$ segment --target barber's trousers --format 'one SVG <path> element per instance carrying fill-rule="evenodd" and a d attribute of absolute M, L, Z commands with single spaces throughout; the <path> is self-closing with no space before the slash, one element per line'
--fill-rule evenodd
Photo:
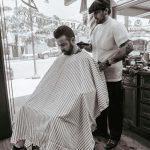
<path fill-rule="evenodd" d="M 120 140 L 121 134 L 122 134 L 123 110 L 123 95 L 122 82 L 120 81 L 116 82 L 107 82 L 108 91 L 109 95 L 109 107 L 102 112 L 100 116 L 96 119 L 97 124 L 97 128 L 96 132 L 100 135 L 106 135 L 108 132 L 108 128 L 110 132 L 110 138 L 116 140 Z"/>

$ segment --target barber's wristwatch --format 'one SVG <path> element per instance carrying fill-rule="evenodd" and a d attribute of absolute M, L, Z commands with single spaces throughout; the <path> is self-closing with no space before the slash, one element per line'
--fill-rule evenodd
<path fill-rule="evenodd" d="M 106 60 L 106 64 L 107 66 L 111 66 L 111 64 L 109 60 Z"/>

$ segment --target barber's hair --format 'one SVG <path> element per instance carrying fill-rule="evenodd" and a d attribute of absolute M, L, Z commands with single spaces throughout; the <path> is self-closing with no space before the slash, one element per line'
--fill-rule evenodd
<path fill-rule="evenodd" d="M 93 13 L 98 10 L 102 10 L 102 11 L 106 10 L 107 7 L 108 9 L 108 14 L 112 13 L 111 12 L 111 10 L 110 6 L 111 8 L 110 4 L 110 0 L 95 0 L 91 5 L 89 8 L 89 14 Z"/>
<path fill-rule="evenodd" d="M 61 25 L 63 26 L 60 26 L 55 30 L 53 34 L 56 39 L 57 39 L 62 36 L 64 35 L 69 38 L 75 37 L 73 30 L 69 27 L 65 25 Z"/>

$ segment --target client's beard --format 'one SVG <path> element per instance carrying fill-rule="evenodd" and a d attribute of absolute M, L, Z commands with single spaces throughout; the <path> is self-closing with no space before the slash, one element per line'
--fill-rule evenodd
<path fill-rule="evenodd" d="M 71 55 L 73 52 L 73 45 L 70 45 L 70 47 L 69 51 L 63 51 L 64 55 Z"/>

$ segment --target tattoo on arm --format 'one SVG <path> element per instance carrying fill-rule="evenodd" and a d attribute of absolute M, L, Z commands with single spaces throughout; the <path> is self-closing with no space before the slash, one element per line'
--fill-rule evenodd
<path fill-rule="evenodd" d="M 126 56 L 132 51 L 134 50 L 133 45 L 134 44 L 130 41 L 129 41 L 126 46 L 125 48 Z"/>
<path fill-rule="evenodd" d="M 124 43 L 120 46 L 120 47 L 118 52 L 115 54 L 113 58 L 111 58 L 111 60 L 112 64 L 122 60 L 126 57 L 127 57 L 128 54 L 132 51 L 133 51 L 134 48 L 133 47 L 132 41 L 128 41 Z"/>

